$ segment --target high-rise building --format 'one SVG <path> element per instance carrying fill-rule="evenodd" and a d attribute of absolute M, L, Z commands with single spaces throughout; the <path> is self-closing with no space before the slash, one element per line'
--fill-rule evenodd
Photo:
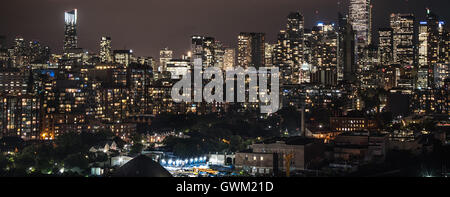
<path fill-rule="evenodd" d="M 316 83 L 320 83 L 326 85 L 337 85 L 337 63 L 338 47 L 337 49 L 338 40 L 337 33 L 334 24 L 330 24 L 318 23 L 312 30 L 313 39 L 312 48 L 312 52 L 313 58 L 312 65 L 317 68 L 317 71 L 312 73 L 311 81 Z"/>
<path fill-rule="evenodd" d="M 403 65 L 408 65 L 412 66 L 415 62 L 415 56 L 414 33 L 414 23 L 415 19 L 413 14 L 391 14 L 390 19 L 390 25 L 393 30 L 393 63 Z"/>
<path fill-rule="evenodd" d="M 225 48 L 221 41 L 215 40 L 214 44 L 213 45 L 213 57 L 214 63 L 213 61 L 213 66 L 217 67 L 221 69 L 224 68 L 225 60 Z"/>
<path fill-rule="evenodd" d="M 166 63 L 169 61 L 173 58 L 173 51 L 166 47 L 167 48 L 163 48 L 165 49 L 160 50 L 160 58 L 158 72 L 162 72 L 166 71 L 167 68 Z"/>
<path fill-rule="evenodd" d="M 78 48 L 77 41 L 78 43 L 77 32 L 77 21 L 78 17 L 77 14 L 77 9 L 73 9 L 75 10 L 67 11 L 65 13 L 65 34 L 64 47 L 64 51 L 71 50 L 69 49 L 74 49 Z"/>
<path fill-rule="evenodd" d="M 241 32 L 238 37 L 238 66 L 245 68 L 252 67 L 259 68 L 265 65 L 265 33 L 257 33 Z"/>
<path fill-rule="evenodd" d="M 356 33 L 356 38 L 358 43 L 364 43 L 365 45 L 370 44 L 371 40 L 370 36 L 371 34 L 371 9 L 370 0 L 350 0 L 349 11 L 349 20 L 352 25 L 353 28 Z"/>
<path fill-rule="evenodd" d="M 113 58 L 111 44 L 111 38 L 109 37 L 102 37 L 100 43 L 100 59 L 102 63 L 109 63 L 113 61 Z"/>
<path fill-rule="evenodd" d="M 114 62 L 123 65 L 125 67 L 127 67 L 132 63 L 133 55 L 132 56 L 133 52 L 132 50 L 114 50 Z"/>
<path fill-rule="evenodd" d="M 230 69 L 235 67 L 236 58 L 236 54 L 235 49 L 231 48 L 227 48 L 225 49 L 224 62 L 224 66 L 223 70 L 225 70 Z"/>
<path fill-rule="evenodd" d="M 438 16 L 434 14 L 431 10 L 427 9 L 426 16 L 427 16 L 426 21 L 422 21 L 419 23 L 418 48 L 418 67 L 419 65 L 417 80 L 417 89 L 433 88 L 436 84 L 435 82 L 444 80 L 434 78 L 442 75 L 447 73 L 446 72 L 442 73 L 442 68 L 446 65 L 441 63 L 445 63 L 445 58 L 442 58 L 446 52 L 445 45 L 445 37 L 443 33 L 443 22 L 439 20 Z"/>
<path fill-rule="evenodd" d="M 218 52 L 223 49 L 218 45 L 221 45 L 220 42 L 214 41 L 216 40 L 212 37 L 207 37 L 195 35 L 191 37 L 191 47 L 192 57 L 191 59 L 192 61 L 199 58 L 202 60 L 203 67 L 210 67 L 214 66 L 217 62 L 216 52 L 215 49 L 219 50 Z"/>
<path fill-rule="evenodd" d="M 273 62 L 274 56 L 274 50 L 276 46 L 276 44 L 265 43 L 265 65 L 269 67 L 275 65 L 273 64 L 274 60 Z"/>
<path fill-rule="evenodd" d="M 392 63 L 393 59 L 393 32 L 391 28 L 381 28 L 378 30 L 379 40 L 379 53 L 380 63 L 383 65 L 389 65 Z"/>
<path fill-rule="evenodd" d="M 274 49 L 274 65 L 279 67 L 282 74 L 283 83 L 296 84 L 300 82 L 299 80 L 301 69 L 303 62 L 304 40 L 304 20 L 303 16 L 298 12 L 293 12 L 288 15 L 286 30 L 281 30 L 278 36 L 278 40 L 277 44 Z"/>
<path fill-rule="evenodd" d="M 427 19 L 425 25 L 426 25 L 427 43 L 427 48 L 426 52 L 427 56 L 427 65 L 430 66 L 439 62 L 439 44 L 442 37 L 440 33 L 441 29 L 440 30 L 441 27 L 439 19 L 437 15 L 436 15 L 428 9 L 427 10 Z M 423 21 L 419 24 L 424 25 Z M 423 29 L 422 32 L 424 31 Z"/>
<path fill-rule="evenodd" d="M 338 40 L 338 54 L 337 77 L 338 82 L 342 80 L 349 82 L 355 82 L 356 78 L 355 51 L 355 32 L 352 27 L 348 20 L 347 16 L 339 14 L 338 35 L 339 35 Z"/>

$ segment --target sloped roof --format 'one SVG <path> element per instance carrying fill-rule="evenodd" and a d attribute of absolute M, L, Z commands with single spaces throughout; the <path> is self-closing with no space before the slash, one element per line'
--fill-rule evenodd
<path fill-rule="evenodd" d="M 117 172 L 112 176 L 119 177 L 172 177 L 172 176 L 166 169 L 149 157 L 148 157 L 144 155 L 140 155 L 128 162 L 117 170 Z"/>

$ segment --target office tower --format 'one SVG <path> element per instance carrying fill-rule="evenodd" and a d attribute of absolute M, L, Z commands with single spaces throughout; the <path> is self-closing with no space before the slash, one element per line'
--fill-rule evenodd
<path fill-rule="evenodd" d="M 320 83 L 326 85 L 337 85 L 337 59 L 338 51 L 337 46 L 338 42 L 337 33 L 334 24 L 330 24 L 318 23 L 312 30 L 313 39 L 312 48 L 312 52 L 313 58 L 312 65 L 317 68 L 317 71 L 312 73 L 311 81 L 316 83 Z"/>
<path fill-rule="evenodd" d="M 414 33 L 414 23 L 415 19 L 413 14 L 391 14 L 390 19 L 390 25 L 393 30 L 393 63 L 403 65 L 414 65 L 415 61 Z"/>
<path fill-rule="evenodd" d="M 136 62 L 139 64 L 144 65 L 151 66 L 153 68 L 155 64 L 155 61 L 153 57 L 149 57 L 141 56 L 142 57 L 138 57 Z"/>
<path fill-rule="evenodd" d="M 166 68 L 168 72 L 171 72 L 171 78 L 174 79 L 181 79 L 181 76 L 187 74 L 188 72 L 191 68 L 191 64 L 190 60 L 178 59 L 171 59 L 170 61 L 166 62 Z"/>
<path fill-rule="evenodd" d="M 205 37 L 203 43 L 204 47 L 203 48 L 204 60 L 204 67 L 213 67 L 215 63 L 215 55 L 214 57 L 215 51 L 214 52 L 215 44 L 215 39 L 212 37 Z"/>
<path fill-rule="evenodd" d="M 65 33 L 64 48 L 65 53 L 67 50 L 74 49 L 78 48 L 77 41 L 78 37 L 77 39 L 77 9 L 73 9 L 75 10 L 67 11 L 65 13 Z"/>
<path fill-rule="evenodd" d="M 273 63 L 274 61 L 273 62 L 274 56 L 274 49 L 276 46 L 276 44 L 273 44 L 265 43 L 265 65 L 268 67 L 270 67 L 274 65 Z"/>
<path fill-rule="evenodd" d="M 16 37 L 14 40 L 11 57 L 12 63 L 12 67 L 20 67 L 28 63 L 29 63 L 27 55 L 27 45 L 23 37 Z"/>
<path fill-rule="evenodd" d="M 16 56 L 20 56 L 24 54 L 25 54 L 26 50 L 26 46 L 24 38 L 20 37 L 16 37 L 14 40 L 13 52 L 14 54 L 12 55 Z"/>
<path fill-rule="evenodd" d="M 429 72 L 428 51 L 429 47 L 428 40 L 429 39 L 428 26 L 426 21 L 421 21 L 419 24 L 418 45 L 418 65 L 417 84 L 416 82 L 417 86 L 416 88 L 420 89 L 424 89 L 428 87 L 428 70 Z"/>
<path fill-rule="evenodd" d="M 369 21 L 368 25 L 369 23 L 368 34 L 368 43 L 369 45 L 372 44 L 372 38 L 373 40 L 372 33 L 373 20 L 372 16 L 373 18 L 372 11 L 373 5 L 369 5 Z"/>
<path fill-rule="evenodd" d="M 100 61 L 103 63 L 109 63 L 113 61 L 112 51 L 111 44 L 111 38 L 109 37 L 102 37 L 100 43 Z"/>
<path fill-rule="evenodd" d="M 355 52 L 355 32 L 352 27 L 348 20 L 348 17 L 343 15 L 339 13 L 338 18 L 339 18 L 338 31 L 338 53 L 337 80 L 339 81 L 343 80 L 347 82 L 352 83 L 356 81 L 356 77 Z"/>
<path fill-rule="evenodd" d="M 443 27 L 445 25 L 444 21 L 440 21 L 441 32 L 440 33 L 441 36 L 439 49 L 439 57 L 441 62 L 443 63 L 450 64 L 450 33 L 448 30 L 444 30 Z"/>
<path fill-rule="evenodd" d="M 350 0 L 349 11 L 349 20 L 353 28 L 356 33 L 356 38 L 358 43 L 362 43 L 366 45 L 370 44 L 371 38 L 370 40 L 371 24 L 371 9 L 370 0 Z"/>
<path fill-rule="evenodd" d="M 125 67 L 127 67 L 132 63 L 133 59 L 133 51 L 131 50 L 115 50 L 113 51 L 114 55 L 114 62 L 120 64 Z"/>
<path fill-rule="evenodd" d="M 199 57 L 202 61 L 203 67 L 210 67 L 215 66 L 217 59 L 216 61 L 215 53 L 216 55 L 215 49 L 222 50 L 220 46 L 219 47 L 220 43 L 215 41 L 216 40 L 212 37 L 207 37 L 195 35 L 191 37 L 191 46 L 192 56 L 191 60 L 198 59 Z"/>
<path fill-rule="evenodd" d="M 447 53 L 441 48 L 444 48 L 442 43 L 446 41 L 443 35 L 443 22 L 439 20 L 438 16 L 434 14 L 431 10 L 427 9 L 426 14 L 426 21 L 422 21 L 419 23 L 418 48 L 418 64 L 419 66 L 417 80 L 417 89 L 433 88 L 439 79 L 435 79 L 442 74 L 443 65 L 438 63 L 445 63 L 445 60 L 441 59 L 441 55 Z"/>
<path fill-rule="evenodd" d="M 304 36 L 303 43 L 304 41 L 303 55 L 303 59 L 305 64 L 310 64 L 312 61 L 312 42 L 313 38 L 311 29 L 305 29 L 304 32 Z"/>
<path fill-rule="evenodd" d="M 293 12 L 289 14 L 288 19 L 287 25 L 286 32 L 287 35 L 291 45 L 289 47 L 291 51 L 292 56 L 292 60 L 296 65 L 300 65 L 303 61 L 303 44 L 304 24 L 304 20 L 303 15 L 302 15 L 298 12 Z"/>
<path fill-rule="evenodd" d="M 301 66 L 303 63 L 304 37 L 304 19 L 302 15 L 298 12 L 293 12 L 288 15 L 287 20 L 286 30 L 281 30 L 278 36 L 278 41 L 276 46 L 274 49 L 274 65 L 279 67 L 282 74 L 282 79 L 283 83 L 294 84 L 298 84 L 301 70 Z"/>
<path fill-rule="evenodd" d="M 223 70 L 231 69 L 235 67 L 236 58 L 236 54 L 235 49 L 231 48 L 227 48 L 225 49 L 224 62 L 224 66 Z"/>
<path fill-rule="evenodd" d="M 437 15 L 436 15 L 428 9 L 427 10 L 427 19 L 425 25 L 426 25 L 427 43 L 427 64 L 428 66 L 432 66 L 434 64 L 438 63 L 439 59 L 439 47 L 440 39 L 442 38 L 440 34 L 440 29 L 441 25 Z M 423 21 L 419 24 L 424 25 Z M 424 31 L 426 30 L 421 30 Z"/>
<path fill-rule="evenodd" d="M 163 48 L 165 49 L 160 50 L 160 58 L 158 72 L 162 72 L 166 71 L 166 63 L 172 59 L 173 57 L 173 51 L 166 47 L 167 48 Z"/>
<path fill-rule="evenodd" d="M 380 63 L 383 65 L 389 65 L 392 63 L 393 59 L 393 30 L 390 28 L 381 28 L 378 30 L 379 40 L 379 53 Z"/>
<path fill-rule="evenodd" d="M 441 47 L 443 51 L 446 51 L 440 54 L 443 56 L 441 58 L 445 61 L 442 61 L 450 65 L 450 31 L 449 33 L 448 31 L 443 33 L 443 47 Z"/>
<path fill-rule="evenodd" d="M 252 67 L 258 68 L 264 66 L 265 60 L 265 33 L 257 33 L 241 32 L 238 37 L 238 66 L 245 68 Z"/>
<path fill-rule="evenodd" d="M 221 41 L 215 40 L 214 44 L 213 45 L 213 65 L 214 66 L 219 68 L 222 69 L 224 68 L 225 58 L 225 48 Z"/>

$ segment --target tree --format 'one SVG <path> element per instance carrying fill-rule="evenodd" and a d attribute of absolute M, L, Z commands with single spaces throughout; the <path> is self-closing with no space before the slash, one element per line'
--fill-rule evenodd
<path fill-rule="evenodd" d="M 133 135 L 132 133 L 130 137 L 131 141 L 135 144 L 138 143 L 142 143 L 143 138 L 142 135 L 143 134 L 137 133 L 133 133 Z"/>
<path fill-rule="evenodd" d="M 0 172 L 1 172 L 7 167 L 9 163 L 8 159 L 5 155 L 1 154 L 0 155 Z"/>
<path fill-rule="evenodd" d="M 230 143 L 229 150 L 233 152 L 240 151 L 244 149 L 245 148 L 244 145 L 242 138 L 239 136 L 235 135 L 230 138 Z"/>
<path fill-rule="evenodd" d="M 130 153 L 132 155 L 138 154 L 141 153 L 141 152 L 144 147 L 142 144 L 143 143 L 138 142 L 140 143 L 134 143 L 131 148 Z"/>
<path fill-rule="evenodd" d="M 88 160 L 84 155 L 80 153 L 75 153 L 77 154 L 71 154 L 67 156 L 64 160 L 64 165 L 69 168 L 73 168 L 77 167 L 81 169 L 87 169 L 88 167 Z"/>

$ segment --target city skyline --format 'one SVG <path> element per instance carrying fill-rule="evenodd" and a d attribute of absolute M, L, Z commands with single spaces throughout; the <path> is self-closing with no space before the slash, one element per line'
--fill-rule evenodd
<path fill-rule="evenodd" d="M 0 26 L 6 33 L 0 30 L 0 148 L 0 177 L 46 176 L 119 177 L 328 177 L 373 177 L 377 176 L 450 177 L 450 159 L 450 44 L 449 13 L 441 9 L 449 6 L 441 0 L 415 2 L 414 7 L 410 1 L 364 0 L 298 2 L 293 0 L 270 1 L 260 0 L 217 0 L 207 3 L 203 0 L 138 3 L 132 0 L 119 5 L 116 0 L 77 0 L 42 0 L 38 4 L 17 0 L 22 3 L 19 10 L 14 1 L 5 4 L 11 12 L 0 8 Z"/>
<path fill-rule="evenodd" d="M 26 12 L 10 13 L 9 9 L 0 11 L 5 17 L 0 17 L 0 25 L 6 30 L 0 30 L 0 35 L 6 35 L 9 45 L 16 36 L 21 36 L 28 40 L 38 40 L 45 45 L 49 46 L 53 53 L 61 53 L 64 43 L 59 41 L 64 39 L 64 23 L 61 16 L 65 11 L 77 8 L 79 12 L 78 34 L 79 38 L 79 47 L 84 48 L 94 53 L 98 53 L 100 40 L 102 36 L 112 37 L 112 49 L 132 49 L 140 56 L 151 56 L 157 58 L 160 49 L 167 47 L 174 50 L 174 57 L 178 57 L 189 50 L 190 35 L 202 35 L 211 36 L 233 48 L 237 48 L 237 37 L 240 32 L 262 32 L 266 34 L 266 42 L 275 43 L 279 30 L 285 28 L 286 16 L 293 11 L 299 11 L 304 15 L 305 27 L 310 28 L 317 22 L 332 22 L 337 23 L 337 12 L 348 13 L 348 1 L 336 1 L 332 3 L 328 0 L 320 0 L 314 3 L 304 2 L 296 2 L 285 0 L 277 2 L 281 9 L 274 9 L 272 14 L 267 15 L 264 11 L 256 11 L 252 14 L 245 11 L 253 6 L 258 6 L 265 9 L 273 3 L 273 1 L 219 2 L 209 5 L 204 5 L 202 0 L 197 0 L 186 6 L 179 6 L 186 10 L 178 10 L 178 4 L 183 5 L 183 2 L 170 1 L 166 3 L 162 2 L 153 3 L 156 10 L 165 10 L 173 8 L 174 12 L 172 17 L 163 17 L 157 12 L 144 12 L 140 15 L 134 13 L 126 14 L 129 10 L 146 8 L 147 3 L 134 0 L 135 4 L 126 5 L 125 9 L 118 8 L 118 3 L 114 2 L 104 5 L 104 1 L 89 3 L 85 1 L 74 1 L 70 0 L 59 2 L 47 0 L 36 5 L 28 4 L 24 8 L 20 1 L 8 2 L 9 6 L 2 6 L 2 9 L 9 8 L 15 8 L 21 5 Z M 433 1 L 415 1 L 414 5 L 410 5 L 404 0 L 385 9 L 378 9 L 390 2 L 386 1 L 372 1 L 373 24 L 372 31 L 372 37 L 376 36 L 377 28 L 389 27 L 389 17 L 391 13 L 414 13 L 417 22 L 425 19 L 425 8 L 429 8 L 444 20 L 450 18 L 444 9 L 449 2 L 435 0 Z M 94 9 L 100 9 L 102 6 L 110 8 L 111 12 L 102 12 L 102 15 L 97 15 Z M 211 11 L 197 13 L 187 11 L 198 7 L 199 10 L 207 9 Z M 8 21 L 2 19 L 7 18 L 11 13 L 17 19 Z M 31 17 L 29 17 L 39 11 L 46 13 Z M 207 12 L 218 13 L 210 17 Z M 179 15 L 183 15 L 183 20 L 177 20 Z M 235 20 L 237 18 L 244 18 L 247 20 Z M 241 9 L 232 9 L 240 5 Z M 43 6 L 47 6 L 42 9 L 36 9 Z M 219 12 L 212 12 L 217 8 Z M 37 29 L 35 25 L 42 25 Z M 315 7 L 321 5 L 320 9 Z M 231 24 L 236 21 L 240 23 Z M 190 23 L 185 21 L 195 21 Z M 135 25 L 140 23 L 144 25 Z M 229 10 L 233 10 L 232 14 Z"/>

